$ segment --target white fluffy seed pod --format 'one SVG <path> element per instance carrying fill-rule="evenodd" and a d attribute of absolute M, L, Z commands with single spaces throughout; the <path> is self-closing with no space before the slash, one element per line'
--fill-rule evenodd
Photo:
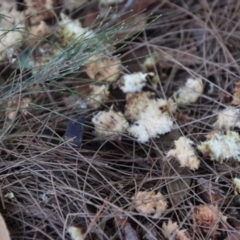
<path fill-rule="evenodd" d="M 215 129 L 228 130 L 235 127 L 240 127 L 240 110 L 234 107 L 227 106 L 224 110 L 223 110 L 218 113 L 217 117 L 217 121 L 214 123 L 214 127 Z"/>
<path fill-rule="evenodd" d="M 139 191 L 133 198 L 132 196 L 133 204 L 134 208 L 139 212 L 145 214 L 150 215 L 154 218 L 158 218 L 162 216 L 163 212 L 167 209 L 167 202 L 164 197 L 160 192 L 156 193 L 153 191 Z"/>
<path fill-rule="evenodd" d="M 164 112 L 159 109 L 160 104 L 158 100 L 151 100 L 153 101 L 149 101 L 148 105 L 143 112 L 140 112 L 138 120 L 133 123 L 128 129 L 128 131 L 132 136 L 136 137 L 139 142 L 143 143 L 147 142 L 150 138 L 154 138 L 158 136 L 159 135 L 164 134 L 171 131 L 171 130 L 173 126 L 173 121 L 169 115 L 168 112 Z"/>
<path fill-rule="evenodd" d="M 240 179 L 239 178 L 235 178 L 233 179 L 234 191 L 235 195 L 236 195 L 240 194 Z"/>
<path fill-rule="evenodd" d="M 197 146 L 198 150 L 199 150 L 204 154 L 208 154 L 211 158 L 211 160 L 215 160 L 220 162 L 221 163 L 225 160 L 234 159 L 240 161 L 240 137 L 238 133 L 233 131 L 227 131 L 226 134 L 216 133 L 212 134 L 210 139 L 204 142 L 203 142 Z"/>
<path fill-rule="evenodd" d="M 194 144 L 191 140 L 184 136 L 183 136 L 178 139 L 179 140 L 174 141 L 175 145 L 175 149 L 170 150 L 167 154 L 167 157 L 173 156 L 174 157 L 179 161 L 181 167 L 187 167 L 192 170 L 195 170 L 199 168 L 200 162 L 197 156 L 196 155 L 194 148 L 191 146 Z"/>
<path fill-rule="evenodd" d="M 124 114 L 127 119 L 132 120 L 138 120 L 140 116 L 140 114 L 146 110 L 148 105 L 150 105 L 154 104 L 159 109 L 156 109 L 157 113 L 160 109 L 163 112 L 175 112 L 177 107 L 176 103 L 174 103 L 172 99 L 164 100 L 166 99 L 152 99 L 150 98 L 154 96 L 154 93 L 145 91 L 147 92 L 129 93 L 126 96 L 125 114 L 124 112 Z"/>
<path fill-rule="evenodd" d="M 121 112 L 117 112 L 117 113 L 112 110 L 108 110 L 110 111 L 102 111 L 98 112 L 98 114 L 93 117 L 92 120 L 93 123 L 95 128 L 95 133 L 99 136 L 118 136 L 125 132 L 128 127 L 128 123 Z"/>
<path fill-rule="evenodd" d="M 146 76 L 149 75 L 141 72 L 136 72 L 138 73 L 128 74 L 123 75 L 123 86 L 121 88 L 124 93 L 132 93 L 141 91 L 142 89 L 146 84 Z"/>
<path fill-rule="evenodd" d="M 67 230 L 67 231 L 71 236 L 72 240 L 84 240 L 84 235 L 82 229 L 78 227 L 72 226 L 70 226 Z"/>
<path fill-rule="evenodd" d="M 176 102 L 180 104 L 187 104 L 196 102 L 198 98 L 203 92 L 203 83 L 202 79 L 198 78 L 194 79 L 192 78 L 188 78 L 185 84 L 186 85 L 182 87 L 176 92 L 175 92 L 173 96 Z"/>
<path fill-rule="evenodd" d="M 1 6 L 0 13 L 3 16 L 0 16 L 0 61 L 4 61 L 7 60 L 7 55 L 8 57 L 7 50 L 10 48 L 12 52 L 16 51 L 23 45 L 24 41 L 23 42 L 24 38 L 26 32 L 24 19 L 24 15 L 20 12 L 15 10 L 16 9 L 6 10 L 2 8 Z"/>
<path fill-rule="evenodd" d="M 108 97 L 110 93 L 108 90 L 108 86 L 106 85 L 100 85 L 92 84 L 89 86 L 91 91 L 87 97 L 86 97 L 85 101 L 88 106 L 93 108 L 97 108 L 101 106 L 101 104 L 102 104 L 107 101 Z"/>
<path fill-rule="evenodd" d="M 146 72 L 153 71 L 156 64 L 156 60 L 154 56 L 149 56 L 151 57 L 147 57 L 144 62 L 143 65 L 143 67 Z"/>
<path fill-rule="evenodd" d="M 61 13 L 60 16 L 61 16 L 61 20 L 59 23 L 60 28 L 58 30 L 59 37 L 61 41 L 62 42 L 60 42 L 62 46 L 67 46 L 72 43 L 78 39 L 81 40 L 85 40 L 91 38 L 95 36 L 93 32 L 87 28 L 82 28 L 81 23 L 77 20 L 72 20 L 63 13 Z"/>

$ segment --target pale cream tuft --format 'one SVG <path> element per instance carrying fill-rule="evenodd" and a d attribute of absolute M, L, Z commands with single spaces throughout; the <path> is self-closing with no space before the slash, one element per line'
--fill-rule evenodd
<path fill-rule="evenodd" d="M 179 140 L 174 141 L 175 145 L 175 149 L 170 150 L 167 154 L 167 157 L 173 156 L 174 157 L 179 161 L 181 167 L 187 167 L 192 170 L 196 170 L 199 168 L 200 162 L 200 161 L 196 155 L 194 148 L 191 146 L 194 144 L 191 140 L 184 136 L 183 136 L 178 139 Z"/>
<path fill-rule="evenodd" d="M 178 225 L 177 222 L 174 222 L 173 224 L 172 220 L 169 220 L 167 224 L 164 222 L 162 226 L 162 228 L 163 234 L 166 239 L 170 239 L 172 234 L 178 229 Z"/>
<path fill-rule="evenodd" d="M 19 110 L 25 115 L 29 114 L 28 113 L 27 109 L 32 101 L 31 98 L 27 97 L 26 97 L 22 99 L 15 99 L 7 102 L 7 106 L 5 114 L 9 120 L 13 120 L 16 116 L 17 114 L 17 110 Z"/>
<path fill-rule="evenodd" d="M 185 229 L 181 230 L 177 229 L 179 228 L 177 222 L 174 222 L 173 224 L 172 220 L 169 220 L 167 224 L 164 222 L 162 226 L 162 232 L 165 238 L 168 239 L 173 239 L 173 235 L 175 234 L 175 240 L 189 240 L 191 239 L 186 236 L 186 231 Z"/>
<path fill-rule="evenodd" d="M 70 235 L 73 240 L 84 240 L 84 236 L 81 228 L 72 226 L 68 228 L 67 231 Z"/>
<path fill-rule="evenodd" d="M 240 82 L 237 82 L 235 85 L 234 94 L 233 99 L 231 103 L 231 104 L 236 105 L 238 105 L 239 107 L 240 103 Z"/>
<path fill-rule="evenodd" d="M 124 93 L 132 93 L 141 91 L 142 89 L 146 84 L 146 77 L 148 74 L 140 72 L 136 72 L 138 73 L 128 74 L 123 75 L 123 86 L 121 88 Z"/>
<path fill-rule="evenodd" d="M 64 47 L 69 45 L 73 43 L 77 40 L 81 41 L 84 40 L 86 41 L 87 39 L 92 38 L 95 36 L 94 32 L 91 30 L 87 28 L 83 28 L 79 20 L 73 20 L 71 19 L 63 13 L 60 14 L 61 20 L 59 23 L 59 28 L 57 32 L 58 32 L 59 38 L 61 40 L 60 44 Z"/>
<path fill-rule="evenodd" d="M 8 54 L 8 48 L 10 52 L 18 51 L 21 46 L 23 45 L 24 41 L 24 37 L 26 33 L 26 30 L 23 13 L 20 12 L 15 10 L 16 9 L 7 10 L 2 7 L 1 6 L 0 13 L 1 14 L 0 21 L 0 61 L 4 61 L 7 60 Z"/>
<path fill-rule="evenodd" d="M 235 177 L 233 180 L 234 190 L 235 195 L 239 195 L 240 193 L 240 179 Z"/>
<path fill-rule="evenodd" d="M 128 127 L 128 123 L 121 112 L 117 112 L 117 113 L 112 110 L 108 110 L 110 111 L 101 111 L 96 114 L 92 119 L 95 129 L 95 133 L 99 136 L 117 136 L 125 132 Z"/>
<path fill-rule="evenodd" d="M 233 131 L 227 131 L 226 134 L 216 133 L 211 134 L 210 139 L 201 143 L 196 147 L 204 154 L 208 154 L 211 158 L 211 160 L 215 160 L 220 162 L 221 163 L 225 160 L 234 159 L 240 161 L 240 137 L 238 133 Z"/>
<path fill-rule="evenodd" d="M 163 113 L 164 112 L 174 113 L 176 111 L 177 107 L 176 103 L 174 103 L 172 99 L 164 100 L 166 99 L 151 99 L 154 95 L 154 93 L 146 91 L 147 92 L 129 93 L 126 96 L 125 114 L 124 112 L 124 114 L 127 119 L 132 120 L 138 120 L 140 116 L 140 114 L 146 110 L 148 105 L 150 105 L 154 104 L 159 109 L 156 109 L 157 113 L 160 109 Z"/>
<path fill-rule="evenodd" d="M 137 93 L 129 93 L 126 95 L 126 99 L 125 112 L 124 114 L 127 119 L 132 120 L 137 120 L 139 117 L 140 113 L 144 111 L 149 103 L 149 99 L 154 96 L 154 93 L 150 92 L 139 92 Z"/>
<path fill-rule="evenodd" d="M 214 128 L 217 129 L 228 130 L 235 127 L 240 127 L 240 110 L 236 108 L 232 107 L 228 106 L 230 107 L 227 107 L 223 110 L 219 112 L 217 116 L 217 120 L 214 124 Z"/>
<path fill-rule="evenodd" d="M 90 92 L 86 98 L 85 99 L 86 104 L 90 107 L 95 108 L 102 106 L 100 105 L 107 101 L 108 97 L 110 93 L 108 90 L 108 86 L 106 85 L 100 85 L 92 84 L 88 87 L 90 87 Z"/>
<path fill-rule="evenodd" d="M 90 79 L 98 81 L 113 82 L 117 80 L 119 76 L 120 72 L 120 60 L 117 59 L 119 58 L 113 57 L 105 56 L 102 54 L 98 54 L 89 58 L 86 62 L 85 69 L 86 67 L 86 72 L 90 78 Z"/>
<path fill-rule="evenodd" d="M 159 135 L 164 134 L 171 131 L 171 130 L 173 126 L 173 121 L 171 117 L 169 116 L 168 112 L 163 112 L 160 108 L 162 104 L 163 103 L 161 99 L 157 99 L 159 100 L 153 100 L 149 101 L 144 111 L 140 112 L 137 120 L 128 128 L 128 132 L 133 136 L 140 142 L 143 143 L 147 142 L 150 138 L 154 138 L 158 136 Z"/>
<path fill-rule="evenodd" d="M 167 209 L 167 202 L 162 194 L 159 191 L 157 194 L 153 191 L 139 191 L 132 199 L 134 208 L 139 212 L 145 214 L 150 215 L 154 218 L 158 218 L 162 216 L 163 212 Z"/>
<path fill-rule="evenodd" d="M 176 92 L 175 92 L 173 96 L 176 102 L 180 104 L 187 104 L 196 102 L 198 98 L 203 92 L 203 83 L 202 79 L 198 78 L 194 79 L 192 78 L 188 78 L 186 82 L 184 87 L 182 87 Z"/>

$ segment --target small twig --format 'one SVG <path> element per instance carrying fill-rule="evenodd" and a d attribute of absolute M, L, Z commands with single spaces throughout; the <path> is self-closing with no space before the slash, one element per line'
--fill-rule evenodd
<path fill-rule="evenodd" d="M 120 17 L 130 10 L 135 1 L 136 0 L 128 0 L 124 5 L 120 11 L 117 15 L 113 16 L 112 20 L 108 23 L 102 28 L 98 31 L 98 33 L 105 32 L 106 30 L 114 25 Z"/>
<path fill-rule="evenodd" d="M 85 233 L 84 234 L 83 239 L 85 239 L 88 234 L 96 223 L 96 222 L 98 219 L 104 208 L 106 204 L 105 200 L 104 202 L 100 209 L 96 214 L 94 218 L 92 220 L 88 226 L 88 227 Z"/>

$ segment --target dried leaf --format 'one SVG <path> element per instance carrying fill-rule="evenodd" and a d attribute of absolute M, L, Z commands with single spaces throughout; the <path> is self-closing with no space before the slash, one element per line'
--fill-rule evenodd
<path fill-rule="evenodd" d="M 80 117 L 76 120 L 78 121 L 72 121 L 68 123 L 65 135 L 65 140 L 67 140 L 71 139 L 71 142 L 69 143 L 72 143 L 74 148 L 79 149 L 81 145 L 83 135 L 83 131 L 84 117 Z"/>
<path fill-rule="evenodd" d="M 121 235 L 122 233 L 121 239 L 124 240 L 139 240 L 139 238 L 136 232 L 133 228 L 129 222 L 128 222 L 126 217 L 122 215 L 120 215 L 115 217 L 115 222 L 116 228 L 120 229 Z"/>
<path fill-rule="evenodd" d="M 231 103 L 231 104 L 236 105 L 240 105 L 240 82 L 237 82 L 235 85 L 234 94 L 233 99 Z"/>
<path fill-rule="evenodd" d="M 120 61 L 115 57 L 108 57 L 101 54 L 100 54 L 90 57 L 86 62 L 86 72 L 90 78 L 90 79 L 97 80 L 101 81 L 112 82 L 118 79 L 120 72 Z"/>
<path fill-rule="evenodd" d="M 219 201 L 223 199 L 224 199 L 225 196 L 224 191 L 221 190 L 217 184 L 213 182 L 209 179 L 209 180 L 202 178 L 198 178 L 197 181 L 198 185 L 198 189 L 199 195 L 203 198 L 206 203 L 211 203 Z"/>
<path fill-rule="evenodd" d="M 0 240 L 11 240 L 10 235 L 5 222 L 1 214 L 0 215 Z"/>
<path fill-rule="evenodd" d="M 40 23 L 42 20 L 46 20 L 53 17 L 54 16 L 54 12 L 53 10 L 55 2 L 55 0 L 25 0 L 26 5 L 27 7 L 26 12 L 25 12 L 27 16 L 30 16 L 30 22 L 32 25 Z"/>
<path fill-rule="evenodd" d="M 218 232 L 220 222 L 226 222 L 227 218 L 227 217 L 222 214 L 219 210 L 217 206 L 209 205 L 201 205 L 197 207 L 195 213 L 193 214 L 193 218 L 197 226 L 197 229 L 201 231 L 201 230 L 211 236 L 214 237 L 219 234 L 219 230 Z"/>
<path fill-rule="evenodd" d="M 160 163 L 163 176 L 166 182 L 165 183 L 168 193 L 170 199 L 172 203 L 172 204 L 177 205 L 181 203 L 188 195 L 190 190 L 191 178 L 187 176 L 191 175 L 190 171 L 186 168 L 182 168 L 179 163 L 175 160 L 171 159 L 167 161 L 161 161 Z"/>
<path fill-rule="evenodd" d="M 191 178 L 187 176 L 191 176 L 189 169 L 180 167 L 180 165 L 178 161 L 174 159 L 170 159 L 168 160 L 161 160 L 160 162 L 161 170 L 163 175 L 163 179 L 165 179 L 164 185 L 166 186 L 169 198 L 172 203 L 172 204 L 177 205 L 184 199 L 188 196 L 190 190 Z M 158 147 L 159 148 L 155 150 L 156 155 L 160 158 L 162 158 L 162 151 L 166 152 L 167 151 L 172 147 L 174 141 L 181 137 L 181 134 L 179 130 L 173 130 L 173 131 L 160 137 L 160 139 L 155 141 Z"/>

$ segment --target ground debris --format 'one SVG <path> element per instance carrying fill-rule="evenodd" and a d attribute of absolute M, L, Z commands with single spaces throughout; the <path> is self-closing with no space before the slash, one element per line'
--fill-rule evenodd
<path fill-rule="evenodd" d="M 225 194 L 225 192 L 219 188 L 218 184 L 213 182 L 213 181 L 203 178 L 199 178 L 198 180 L 197 178 L 198 190 L 199 195 L 203 198 L 205 202 L 209 204 L 212 203 L 216 203 L 220 201 L 220 200 L 224 200 Z"/>
<path fill-rule="evenodd" d="M 119 233 L 121 235 L 121 239 L 126 240 L 140 240 L 137 233 L 134 229 L 129 222 L 127 217 L 122 214 L 120 215 L 116 214 L 118 215 L 115 218 L 115 223 L 116 229 L 118 229 L 120 230 Z"/>
<path fill-rule="evenodd" d="M 67 126 L 66 132 L 65 133 L 65 137 L 64 137 L 66 141 L 72 145 L 73 145 L 74 148 L 79 149 L 81 145 L 82 141 L 84 128 L 83 127 L 84 121 L 84 117 L 77 117 L 79 118 L 75 121 L 70 121 Z"/>

